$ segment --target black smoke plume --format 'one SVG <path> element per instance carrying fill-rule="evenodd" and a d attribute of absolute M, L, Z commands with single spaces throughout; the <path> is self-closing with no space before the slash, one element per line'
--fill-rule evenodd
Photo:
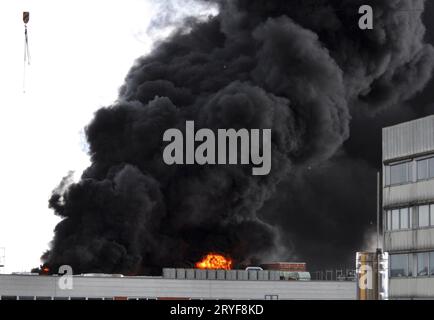
<path fill-rule="evenodd" d="M 372 117 L 405 100 L 422 90 L 430 78 L 434 63 L 434 48 L 424 42 L 425 29 L 422 20 L 424 0 L 309 0 L 230 0 L 211 1 L 219 6 L 219 14 L 204 22 L 190 19 L 168 39 L 156 46 L 152 53 L 137 60 L 127 76 L 116 103 L 98 111 L 86 130 L 92 164 L 83 174 L 80 181 L 53 195 L 49 206 L 63 219 L 56 227 L 51 249 L 43 255 L 43 260 L 55 269 L 62 264 L 70 264 L 76 272 L 101 272 L 135 274 L 158 274 L 164 266 L 189 267 L 209 251 L 224 252 L 240 264 L 276 258 L 284 260 L 298 255 L 309 260 L 322 250 L 326 255 L 331 247 L 342 248 L 343 252 L 332 252 L 335 260 L 359 244 L 366 228 L 363 216 L 369 208 L 366 198 L 358 200 L 358 193 L 370 188 L 363 171 L 353 172 L 353 167 L 370 167 L 362 160 L 353 162 L 341 156 L 343 145 L 350 136 L 351 117 Z M 162 159 L 164 130 L 171 128 L 183 128 L 186 120 L 194 120 L 197 128 L 272 128 L 272 170 L 269 176 L 252 176 L 250 166 L 166 166 Z M 358 8 L 364 4 L 371 4 L 375 14 L 373 30 L 360 30 Z M 333 189 L 333 185 L 345 190 L 347 184 L 356 186 L 339 195 Z M 375 193 L 368 192 L 365 196 L 375 204 Z M 357 210 L 347 210 L 352 204 Z M 375 186 L 375 173 L 371 183 Z M 334 238 L 345 243 L 335 243 Z"/>

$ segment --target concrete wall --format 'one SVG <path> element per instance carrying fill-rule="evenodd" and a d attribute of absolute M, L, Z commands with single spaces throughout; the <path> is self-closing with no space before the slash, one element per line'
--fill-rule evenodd
<path fill-rule="evenodd" d="M 383 129 L 383 161 L 390 161 L 396 159 L 409 157 L 415 155 L 419 155 L 434 151 L 434 115 L 409 122 L 403 123 L 395 126 L 389 127 Z"/>
<path fill-rule="evenodd" d="M 384 251 L 414 251 L 433 250 L 434 246 L 434 228 L 427 228 L 425 229 L 405 230 L 401 231 L 385 232 L 384 237 Z"/>
<path fill-rule="evenodd" d="M 418 182 L 394 186 L 387 187 L 383 188 L 383 206 L 387 207 L 390 206 L 411 205 L 414 204 L 430 202 L 434 201 L 434 180 L 433 179 L 429 180 L 421 181 Z"/>
<path fill-rule="evenodd" d="M 134 277 L 112 278 L 86 277 L 74 276 L 73 290 L 60 290 L 58 284 L 60 277 L 54 276 L 33 276 L 11 275 L 0 275 L 0 296 L 35 296 L 68 297 L 136 297 L 150 298 L 165 297 L 203 299 L 264 299 L 266 295 L 278 295 L 279 299 L 356 299 L 356 282 L 308 281 L 245 281 L 192 280 L 164 279 L 160 277 Z"/>
<path fill-rule="evenodd" d="M 434 278 L 404 278 L 400 279 L 394 278 L 390 279 L 389 286 L 389 296 L 394 299 L 411 299 L 415 298 L 424 299 L 434 299 Z"/>

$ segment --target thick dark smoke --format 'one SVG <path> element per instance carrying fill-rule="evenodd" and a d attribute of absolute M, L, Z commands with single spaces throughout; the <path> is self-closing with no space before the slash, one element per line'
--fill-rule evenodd
<path fill-rule="evenodd" d="M 285 259 L 297 256 L 312 260 L 320 252 L 339 258 L 360 243 L 366 228 L 364 216 L 370 208 L 366 199 L 376 202 L 371 190 L 366 179 L 372 172 L 365 160 L 349 161 L 341 147 L 350 135 L 351 118 L 356 115 L 373 116 L 409 98 L 422 89 L 429 79 L 434 65 L 434 49 L 424 42 L 425 29 L 422 22 L 424 0 L 343 1 L 297 0 L 224 0 L 212 1 L 220 6 L 220 13 L 206 22 L 189 20 L 177 33 L 156 47 L 150 55 L 140 58 L 128 73 L 116 104 L 99 110 L 86 130 L 92 163 L 79 182 L 53 195 L 50 205 L 63 220 L 57 225 L 51 249 L 43 255 L 43 260 L 55 268 L 63 263 L 71 265 L 75 272 L 158 273 L 163 266 L 190 266 L 208 251 L 218 251 L 232 256 L 237 264 L 274 258 Z M 176 127 L 183 128 L 186 120 L 194 120 L 197 128 L 272 128 L 272 170 L 269 176 L 252 176 L 250 166 L 166 166 L 162 159 L 164 130 Z M 374 30 L 363 31 L 358 28 L 358 7 L 370 3 L 375 11 Z M 363 171 L 353 172 L 354 167 L 366 168 L 367 176 Z M 329 252 L 332 246 L 344 252 Z M 337 194 L 332 187 L 348 192 Z"/>

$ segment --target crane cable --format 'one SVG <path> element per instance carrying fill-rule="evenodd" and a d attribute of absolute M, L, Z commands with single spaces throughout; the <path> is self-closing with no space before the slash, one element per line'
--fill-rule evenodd
<path fill-rule="evenodd" d="M 29 66 L 30 64 L 30 58 L 29 45 L 28 40 L 27 25 L 25 25 L 25 44 L 24 59 L 24 63 L 28 62 L 27 63 Z"/>
<path fill-rule="evenodd" d="M 23 91 L 25 94 L 26 90 L 26 65 L 30 65 L 30 55 L 28 37 L 27 24 L 29 21 L 29 12 L 23 12 L 23 20 L 25 29 L 24 36 L 25 36 L 24 43 L 24 67 L 23 74 L 24 72 L 23 79 Z"/>

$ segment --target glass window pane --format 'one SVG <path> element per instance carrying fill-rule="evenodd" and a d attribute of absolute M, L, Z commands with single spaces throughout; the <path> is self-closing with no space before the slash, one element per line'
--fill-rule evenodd
<path fill-rule="evenodd" d="M 428 276 L 428 260 L 429 256 L 428 253 L 417 253 L 417 275 L 420 276 Z"/>
<path fill-rule="evenodd" d="M 418 211 L 419 227 L 425 227 L 429 226 L 429 207 L 428 205 L 418 206 Z"/>
<path fill-rule="evenodd" d="M 413 267 L 414 269 L 413 264 L 414 264 L 413 259 L 413 254 L 411 253 L 409 254 L 408 255 L 408 276 L 411 277 L 413 276 Z"/>
<path fill-rule="evenodd" d="M 392 230 L 399 230 L 400 223 L 399 218 L 400 214 L 400 210 L 398 209 L 394 209 L 396 210 L 392 210 Z"/>
<path fill-rule="evenodd" d="M 414 209 L 413 211 L 414 207 L 410 207 L 409 210 L 409 227 L 410 229 L 413 228 L 413 218 L 412 220 Z"/>
<path fill-rule="evenodd" d="M 432 158 L 430 158 L 429 161 L 429 176 L 430 178 L 434 178 L 434 157 Z"/>
<path fill-rule="evenodd" d="M 407 208 L 403 208 L 401 209 L 400 210 L 400 229 L 408 229 L 409 211 L 409 209 Z"/>
<path fill-rule="evenodd" d="M 431 204 L 430 209 L 430 222 L 431 226 L 434 226 L 434 204 Z"/>
<path fill-rule="evenodd" d="M 383 221 L 383 225 L 384 231 L 389 231 L 389 210 L 385 211 L 384 210 Z"/>
<path fill-rule="evenodd" d="M 391 255 L 390 258 L 390 276 L 393 277 L 406 277 L 408 274 L 408 255 L 406 254 L 398 254 L 396 255 Z"/>
<path fill-rule="evenodd" d="M 390 185 L 390 167 L 391 166 L 388 165 L 384 166 L 385 174 L 385 185 L 388 186 Z"/>
<path fill-rule="evenodd" d="M 428 159 L 423 159 L 425 160 L 421 160 L 417 161 L 417 176 L 418 180 L 423 180 L 428 178 Z"/>
<path fill-rule="evenodd" d="M 430 275 L 433 276 L 434 276 L 434 252 L 430 252 Z"/>
<path fill-rule="evenodd" d="M 387 230 L 390 230 L 388 231 L 392 230 L 392 214 L 391 210 L 388 210 L 387 213 Z"/>
<path fill-rule="evenodd" d="M 398 184 L 403 183 L 408 181 L 408 163 L 400 163 L 402 164 L 393 165 L 390 167 L 391 175 L 391 184 Z"/>
<path fill-rule="evenodd" d="M 406 182 L 410 182 L 413 181 L 413 161 L 405 163 L 406 168 L 407 176 Z"/>

